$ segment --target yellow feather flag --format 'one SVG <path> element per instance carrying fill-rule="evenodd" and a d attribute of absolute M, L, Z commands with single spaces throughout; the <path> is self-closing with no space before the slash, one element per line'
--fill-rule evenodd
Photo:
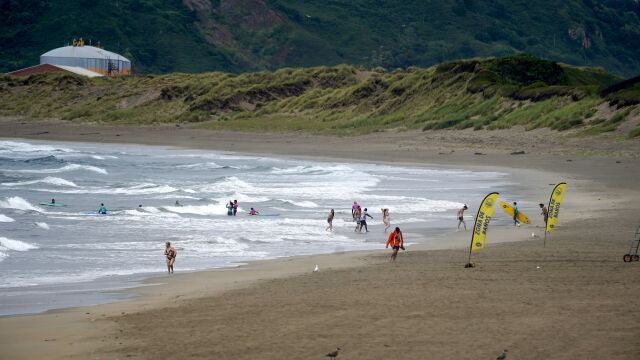
<path fill-rule="evenodd" d="M 548 206 L 548 217 L 546 227 L 546 232 L 550 232 L 552 230 L 557 226 L 559 213 L 561 204 L 563 200 L 563 196 L 566 189 L 567 184 L 563 182 L 556 185 L 553 190 L 551 194 Z"/>
<path fill-rule="evenodd" d="M 495 192 L 487 195 L 482 202 L 478 210 L 473 231 L 470 251 L 483 249 L 485 245 L 486 235 L 489 224 L 494 212 L 494 207 L 497 202 L 499 193 Z"/>

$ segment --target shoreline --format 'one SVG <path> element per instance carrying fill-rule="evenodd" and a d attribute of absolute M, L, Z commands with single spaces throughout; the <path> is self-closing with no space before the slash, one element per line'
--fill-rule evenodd
<path fill-rule="evenodd" d="M 134 299 L 108 304 L 51 311 L 42 314 L 0 318 L 0 337 L 3 343 L 0 352 L 10 358 L 31 358 L 46 354 L 51 358 L 87 357 L 101 355 L 117 357 L 133 352 L 138 358 L 153 358 L 135 351 L 143 335 L 139 333 L 132 339 L 123 340 L 113 333 L 132 330 L 128 325 L 151 321 L 152 317 L 142 316 L 170 308 L 181 311 L 205 300 L 225 299 L 239 292 L 265 291 L 265 284 L 274 284 L 294 292 L 307 281 L 314 263 L 322 262 L 320 278 L 330 277 L 335 281 L 336 274 L 345 275 L 345 271 L 356 268 L 358 273 L 375 273 L 384 264 L 388 254 L 381 251 L 353 252 L 283 258 L 252 262 L 245 267 L 200 271 L 172 276 L 165 284 L 147 286 L 161 282 L 160 277 L 148 279 L 143 287 L 134 289 L 136 295 Z M 571 196 L 566 199 L 557 238 L 564 239 L 563 231 L 575 232 L 576 223 L 584 225 L 589 218 L 611 221 L 611 215 L 631 220 L 635 202 L 640 199 L 637 180 L 640 164 L 636 158 L 623 158 L 619 160 L 568 155 L 552 157 L 546 154 L 530 154 L 514 156 L 502 153 L 489 153 L 485 156 L 474 155 L 471 151 L 464 154 L 442 155 L 435 152 L 410 156 L 402 149 L 391 150 L 388 146 L 375 147 L 371 152 L 351 150 L 348 155 L 370 162 L 377 156 L 395 165 L 406 164 L 405 160 L 416 160 L 408 164 L 482 168 L 509 168 L 523 187 L 532 174 L 557 175 L 570 183 Z M 317 143 L 305 152 L 295 151 L 305 145 L 306 137 L 295 141 L 295 135 L 286 136 L 284 144 L 275 143 L 269 134 L 267 143 L 254 145 L 264 138 L 260 135 L 253 135 L 255 141 L 244 147 L 250 149 L 271 147 L 275 156 L 289 151 L 297 156 L 344 161 L 348 159 L 333 156 L 336 152 L 342 154 L 350 139 L 334 140 L 339 143 L 338 149 L 327 143 L 327 152 L 317 153 Z M 503 252 L 513 247 L 527 249 L 538 240 L 496 245 L 495 238 L 514 235 L 493 228 L 488 240 L 489 249 L 473 254 L 487 266 L 497 266 L 491 254 Z M 447 259 L 457 256 L 459 249 L 435 250 L 426 246 L 413 248 L 406 254 L 400 254 L 399 260 L 423 258 L 436 259 L 436 253 Z M 448 244 L 467 242 L 471 232 L 441 235 L 450 240 Z M 65 328 L 61 335 L 51 336 L 51 328 Z M 602 202 L 597 194 L 601 191 L 608 196 Z M 222 144 L 218 151 L 233 151 Z M 105 339 L 116 348 L 107 350 Z M 275 354 L 267 353 L 265 358 L 276 358 Z M 247 351 L 243 358 L 250 358 L 251 351 Z M 594 206 L 600 206 L 600 211 L 593 212 Z M 531 229 L 523 227 L 524 235 Z M 329 280 L 324 286 L 332 286 Z"/>
<path fill-rule="evenodd" d="M 35 315 L 80 307 L 97 306 L 131 300 L 140 288 L 153 284 L 155 279 L 163 279 L 166 275 L 162 272 L 151 272 L 126 275 L 107 276 L 81 283 L 95 286 L 94 290 L 77 291 L 93 299 L 75 303 L 57 299 L 58 306 L 29 312 L 1 314 L 0 317 L 24 316 Z M 437 250 L 465 247 L 468 240 L 461 239 L 455 231 L 448 228 L 431 228 L 411 229 L 409 235 L 416 235 L 420 237 L 411 239 L 412 244 L 409 248 L 413 250 Z M 459 170 L 510 172 L 511 168 L 505 167 L 490 167 L 483 165 L 466 166 L 423 163 L 411 162 L 401 163 L 383 162 L 391 166 L 405 166 L 421 168 L 431 168 Z M 335 252 L 306 255 L 295 255 L 252 260 L 245 262 L 231 264 L 227 266 L 190 270 L 180 273 L 185 274 L 236 269 L 264 261 L 276 261 L 289 258 L 315 256 L 332 256 Z M 509 174 L 519 179 L 513 181 L 520 183 L 528 177 L 536 177 L 542 183 L 552 180 L 550 175 L 536 170 L 534 171 L 526 171 L 526 175 L 520 174 Z M 280 155 L 273 155 L 273 157 L 287 159 L 294 158 L 325 162 L 337 161 L 344 162 L 349 160 L 323 157 L 299 155 L 284 156 Z M 496 234 L 494 243 L 498 243 L 512 241 L 505 236 Z M 370 255 L 379 250 L 351 250 L 361 255 Z M 52 284 L 52 288 L 73 287 L 73 283 Z M 447 245 L 442 239 L 448 237 L 456 238 L 455 243 Z M 535 197 L 531 191 L 527 193 L 517 193 L 524 198 Z M 107 289 L 100 290 L 100 283 L 107 283 L 111 284 Z M 241 155 L 258 156 L 265 154 L 243 153 Z M 123 281 L 122 287 L 116 287 L 112 284 Z M 127 144 L 135 146 L 157 146 L 155 145 Z M 32 139 L 20 139 L 10 138 L 7 140 L 23 140 L 28 141 Z M 14 289 L 35 289 L 31 287 L 13 288 Z M 74 143 L 95 144 L 83 142 L 68 142 Z M 466 217 L 474 217 L 469 212 Z M 35 286 L 36 290 L 41 289 L 41 286 Z M 519 241 L 527 240 L 523 236 Z M 366 162 L 374 163 L 367 159 Z M 471 227 L 472 223 L 467 224 Z"/>

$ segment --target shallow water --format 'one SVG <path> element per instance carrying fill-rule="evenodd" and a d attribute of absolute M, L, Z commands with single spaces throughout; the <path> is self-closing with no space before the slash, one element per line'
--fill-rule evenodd
<path fill-rule="evenodd" d="M 100 292 L 132 285 L 140 276 L 164 272 L 163 244 L 171 240 L 178 252 L 176 270 L 181 271 L 233 266 L 251 260 L 297 255 L 380 248 L 385 240 L 382 230 L 380 207 L 390 208 L 393 224 L 403 227 L 408 241 L 416 241 L 412 233 L 455 227 L 455 210 L 470 199 L 481 199 L 490 187 L 508 185 L 507 174 L 502 173 L 354 163 L 326 162 L 242 155 L 218 152 L 132 145 L 90 144 L 13 140 L 0 140 L 0 314 L 15 314 L 104 301 L 114 297 Z M 350 211 L 354 199 L 367 208 L 374 219 L 369 221 L 370 234 L 354 234 Z M 335 233 L 325 231 L 327 213 L 332 208 L 336 209 Z M 225 204 L 234 198 L 240 203 L 238 216 L 227 216 Z M 110 211 L 105 217 L 95 213 L 102 202 Z M 54 207 L 39 205 L 52 199 L 63 206 Z M 263 216 L 247 216 L 250 206 L 258 210 Z"/>

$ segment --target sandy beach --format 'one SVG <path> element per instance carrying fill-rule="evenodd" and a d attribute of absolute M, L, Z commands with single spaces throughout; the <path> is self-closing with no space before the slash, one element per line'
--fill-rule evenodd
<path fill-rule="evenodd" d="M 491 228 L 487 248 L 472 255 L 477 268 L 464 269 L 470 232 L 450 232 L 436 245 L 425 244 L 408 248 L 393 265 L 388 262 L 389 251 L 355 252 L 260 261 L 235 269 L 201 272 L 149 279 L 143 287 L 132 290 L 137 296 L 132 300 L 96 306 L 52 311 L 43 314 L 0 318 L 0 359 L 125 359 L 189 358 L 200 359 L 320 359 L 340 346 L 340 359 L 493 359 L 507 348 L 510 359 L 636 359 L 640 350 L 640 292 L 637 279 L 639 263 L 621 262 L 640 220 L 638 215 L 640 195 L 640 141 L 620 141 L 613 137 L 598 140 L 560 136 L 549 131 L 379 133 L 356 138 L 333 138 L 302 135 L 221 133 L 171 126 L 136 128 L 3 119 L 0 123 L 1 137 L 113 143 L 136 143 L 315 158 L 498 170 L 510 173 L 514 182 L 531 188 L 532 201 L 547 202 L 550 183 L 566 181 L 569 185 L 560 217 L 560 225 L 543 246 L 541 238 L 530 234 L 543 235 L 538 214 L 532 214 L 533 226 Z M 320 265 L 320 272 L 312 274 L 314 264 Z"/>

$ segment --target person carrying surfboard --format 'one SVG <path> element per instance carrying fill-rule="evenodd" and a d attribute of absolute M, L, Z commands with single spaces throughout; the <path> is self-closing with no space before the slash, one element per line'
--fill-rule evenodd
<path fill-rule="evenodd" d="M 518 205 L 517 207 L 517 202 L 513 202 L 513 214 L 514 226 L 519 226 L 518 216 L 519 212 Z"/>
<path fill-rule="evenodd" d="M 466 224 L 466 223 L 464 220 L 464 211 L 468 209 L 467 205 L 465 203 L 464 206 L 458 210 L 457 217 L 458 215 L 458 230 L 460 230 L 460 226 L 461 224 L 464 225 L 464 230 L 467 231 Z"/>
<path fill-rule="evenodd" d="M 392 246 L 393 252 L 390 259 L 390 262 L 395 262 L 399 249 L 404 249 L 404 244 L 403 235 L 399 227 L 396 227 L 394 231 L 392 231 L 389 235 L 386 243 L 385 248 Z"/>

